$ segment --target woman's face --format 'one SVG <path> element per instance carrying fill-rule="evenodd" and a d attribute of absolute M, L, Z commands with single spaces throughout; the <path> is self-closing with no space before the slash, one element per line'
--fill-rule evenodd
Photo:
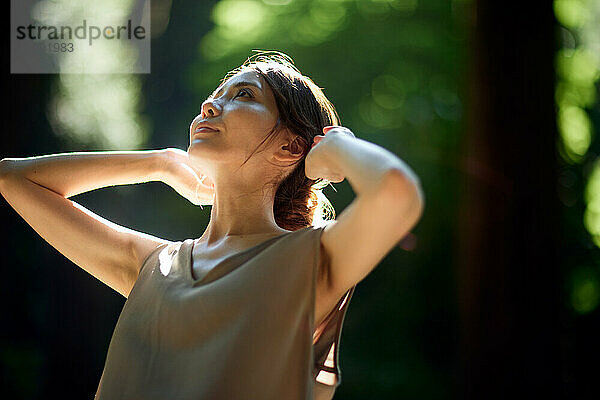
<path fill-rule="evenodd" d="M 205 165 L 204 161 L 229 164 L 235 167 L 240 166 L 257 147 L 276 123 L 278 115 L 277 106 L 272 91 L 269 86 L 259 74 L 253 71 L 245 71 L 234 75 L 218 88 L 202 105 L 200 114 L 194 118 L 190 126 L 190 144 L 188 151 L 191 160 L 195 161 L 199 166 Z M 218 131 L 201 130 L 198 126 L 205 123 Z"/>

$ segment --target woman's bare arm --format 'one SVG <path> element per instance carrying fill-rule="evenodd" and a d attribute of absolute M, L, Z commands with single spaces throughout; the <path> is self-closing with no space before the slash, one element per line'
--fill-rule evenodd
<path fill-rule="evenodd" d="M 351 185 L 356 197 L 334 222 L 328 224 L 322 233 L 321 243 L 325 251 L 329 256 L 329 265 L 324 266 L 324 292 L 328 293 L 333 304 L 348 290 L 367 276 L 396 245 L 417 223 L 421 217 L 424 209 L 425 199 L 418 176 L 405 162 L 387 149 L 362 139 L 357 138 L 346 127 L 335 127 L 326 132 L 307 156 L 306 167 L 309 175 L 319 174 L 324 171 L 337 178 L 346 177 Z"/>
<path fill-rule="evenodd" d="M 177 180 L 173 179 L 174 151 L 162 150 L 67 153 L 25 158 L 7 158 L 0 161 L 0 193 L 25 221 L 45 240 L 74 263 L 110 287 L 127 297 L 137 277 L 142 262 L 149 253 L 159 245 L 168 241 L 115 224 L 95 214 L 67 197 L 106 186 L 141 183 L 153 180 L 161 180 L 177 189 L 183 187 L 181 173 Z"/>
<path fill-rule="evenodd" d="M 24 158 L 6 158 L 1 161 L 3 176 L 7 173 L 25 178 L 66 198 L 99 188 L 116 185 L 143 183 L 156 179 L 156 172 L 158 165 L 158 150 L 145 150 L 143 151 L 111 151 L 63 153 Z"/>

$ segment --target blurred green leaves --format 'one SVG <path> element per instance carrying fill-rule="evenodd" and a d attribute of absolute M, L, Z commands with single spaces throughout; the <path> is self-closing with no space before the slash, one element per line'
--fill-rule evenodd
<path fill-rule="evenodd" d="M 586 208 L 584 214 L 584 225 L 588 232 L 592 235 L 592 239 L 596 245 L 600 248 L 600 156 L 596 161 L 587 182 L 584 193 L 584 197 L 586 204 Z"/>
<path fill-rule="evenodd" d="M 291 55 L 302 72 L 312 78 L 325 92 L 335 105 L 344 124 L 368 139 L 378 137 L 379 143 L 389 148 L 404 138 L 408 139 L 403 148 L 412 145 L 420 147 L 425 142 L 446 154 L 450 153 L 448 146 L 454 146 L 458 141 L 449 137 L 458 133 L 463 107 L 459 90 L 461 77 L 457 74 L 461 67 L 461 50 L 459 41 L 450 33 L 462 21 L 453 19 L 452 13 L 458 14 L 465 1 L 454 1 L 452 10 L 442 1 L 420 2 L 416 0 L 310 0 L 296 1 L 220 0 L 212 9 L 211 18 L 215 25 L 199 42 L 199 60 L 187 70 L 186 78 L 191 90 L 203 99 L 215 88 L 225 72 L 239 66 L 251 53 L 251 49 L 278 50 Z M 418 133 L 446 131 L 431 142 L 427 134 Z M 431 147 L 426 150 L 428 161 L 440 162 L 438 157 L 431 158 Z M 414 148 L 411 152 L 415 158 L 423 150 Z"/>
<path fill-rule="evenodd" d="M 584 199 L 586 203 L 583 219 L 584 225 L 596 245 L 600 248 L 600 193 L 599 174 L 600 157 L 588 152 L 596 138 L 589 112 L 597 103 L 597 83 L 600 77 L 600 3 L 590 0 L 554 0 L 555 16 L 562 25 L 561 30 L 562 48 L 557 52 L 556 59 L 557 83 L 556 87 L 557 121 L 560 137 L 559 149 L 564 161 L 570 164 L 591 164 Z"/>
<path fill-rule="evenodd" d="M 600 75 L 600 38 L 600 29 L 597 23 L 600 16 L 600 7 L 597 2 L 586 0 L 554 0 L 554 7 L 556 18 L 563 25 L 562 32 L 562 48 L 557 52 L 556 59 L 557 80 L 556 101 L 558 108 L 558 124 L 560 136 L 562 140 L 559 146 L 563 158 L 569 163 L 581 163 L 593 139 L 593 131 L 586 108 L 591 108 L 596 102 L 596 83 Z"/>
<path fill-rule="evenodd" d="M 106 149 L 136 149 L 147 140 L 147 122 L 138 112 L 139 100 L 141 96 L 141 82 L 137 76 L 126 74 L 103 75 L 93 74 L 63 74 L 56 83 L 57 88 L 54 96 L 49 104 L 49 119 L 55 132 L 60 136 L 65 137 L 75 144 L 97 146 Z"/>
<path fill-rule="evenodd" d="M 571 28 L 576 28 L 580 27 L 585 23 L 589 16 L 587 12 L 589 7 L 589 2 L 585 0 L 554 0 L 554 10 L 557 20 L 564 26 Z"/>
<path fill-rule="evenodd" d="M 218 60 L 240 51 L 246 51 L 248 47 L 277 35 L 287 38 L 294 43 L 307 46 L 316 45 L 328 40 L 333 34 L 342 28 L 346 20 L 347 7 L 340 1 L 331 0 L 323 1 L 270 1 L 248 0 L 224 0 L 217 3 L 213 9 L 211 18 L 216 27 L 202 39 L 200 46 L 202 55 L 208 60 Z"/>
<path fill-rule="evenodd" d="M 580 160 L 586 153 L 591 142 L 591 124 L 588 115 L 582 108 L 572 105 L 568 105 L 559 108 L 558 117 L 558 125 L 565 148 L 571 160 Z"/>
<path fill-rule="evenodd" d="M 589 267 L 580 267 L 575 270 L 571 279 L 571 305 L 576 312 L 580 314 L 586 314 L 592 311 L 597 307 L 600 300 L 600 281 L 597 270 Z"/>
<path fill-rule="evenodd" d="M 562 176 L 581 174 L 584 180 L 583 195 L 584 207 L 582 216 L 578 212 L 577 217 L 582 219 L 583 227 L 592 243 L 600 248 L 600 157 L 591 150 L 596 140 L 591 112 L 598 106 L 597 83 L 600 77 L 600 3 L 592 0 L 555 0 L 553 4 L 556 18 L 561 25 L 559 29 L 561 42 L 561 47 L 557 52 L 555 60 L 557 79 L 555 97 L 557 108 L 557 123 L 560 139 L 558 145 L 559 153 L 567 166 Z M 594 264 L 591 258 L 584 258 L 584 266 L 575 267 L 567 266 L 570 276 L 570 283 L 567 289 L 571 309 L 576 313 L 582 315 L 590 313 L 598 307 L 600 296 L 599 266 Z M 566 206 L 571 207 L 576 203 L 564 196 L 559 196 Z M 577 262 L 574 256 L 569 262 Z"/>
<path fill-rule="evenodd" d="M 48 118 L 55 133 L 74 147 L 83 146 L 97 146 L 103 149 L 137 149 L 148 140 L 148 120 L 139 113 L 142 94 L 139 75 L 116 73 L 95 73 L 99 71 L 122 72 L 125 66 L 134 65 L 138 56 L 137 49 L 120 41 L 99 41 L 92 47 L 80 46 L 68 57 L 61 57 L 59 61 L 62 71 L 82 71 L 82 73 L 59 74 L 53 89 L 54 94 L 48 105 Z M 121 1 L 115 0 L 100 2 L 89 0 L 58 0 L 40 2 L 34 11 L 40 22 L 72 26 L 93 15 L 96 23 L 114 24 L 117 22 L 124 23 L 135 3 L 133 0 Z"/>

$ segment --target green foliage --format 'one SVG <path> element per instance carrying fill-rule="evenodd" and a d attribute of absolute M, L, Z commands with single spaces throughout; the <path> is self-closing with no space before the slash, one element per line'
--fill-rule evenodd
<path fill-rule="evenodd" d="M 582 221 L 573 232 L 588 231 L 579 245 L 577 258 L 569 258 L 569 265 L 565 266 L 567 276 L 570 276 L 571 282 L 567 289 L 570 309 L 577 314 L 588 314 L 596 309 L 599 303 L 600 287 L 598 276 L 600 264 L 593 262 L 592 254 L 600 248 L 600 158 L 597 150 L 600 144 L 594 133 L 594 128 L 598 122 L 594 120 L 594 114 L 598 115 L 599 108 L 597 95 L 600 72 L 600 50 L 598 39 L 600 35 L 600 28 L 597 21 L 600 16 L 600 5 L 596 2 L 588 0 L 554 0 L 555 15 L 561 26 L 559 27 L 561 42 L 556 57 L 557 86 L 556 84 L 557 123 L 561 140 L 558 146 L 564 164 L 563 175 L 569 173 L 573 176 L 581 176 L 583 193 L 583 208 L 567 209 L 565 213 Z M 567 207 L 572 207 L 576 204 L 563 194 L 574 189 L 563 186 L 559 191 L 561 199 Z M 588 266 L 575 268 L 571 264 L 582 259 Z M 589 249 L 595 244 L 596 248 Z"/>
<path fill-rule="evenodd" d="M 455 130 L 462 108 L 459 92 L 458 72 L 460 67 L 456 61 L 459 43 L 452 31 L 455 27 L 449 10 L 441 4 L 428 4 L 424 6 L 416 1 L 342 1 L 338 0 L 316 1 L 303 1 L 273 2 L 253 0 L 223 0 L 216 4 L 210 15 L 216 26 L 199 41 L 199 58 L 186 74 L 187 82 L 196 93 L 204 97 L 213 90 L 225 72 L 240 64 L 252 54 L 251 49 L 280 50 L 293 57 L 301 71 L 323 87 L 340 112 L 344 124 L 362 135 L 370 138 L 383 137 L 381 144 L 391 145 L 399 139 L 408 138 L 417 141 L 431 139 L 420 132 L 442 129 L 449 131 Z M 434 138 L 434 144 L 442 148 L 446 145 L 452 146 L 454 141 Z"/>

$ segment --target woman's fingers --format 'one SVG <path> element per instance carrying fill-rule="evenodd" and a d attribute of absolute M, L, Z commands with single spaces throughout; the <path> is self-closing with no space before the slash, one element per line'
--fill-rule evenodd
<path fill-rule="evenodd" d="M 334 125 L 330 126 L 327 126 L 323 128 L 323 129 L 324 134 L 328 131 L 334 128 L 345 129 L 349 129 L 342 126 Z"/>
<path fill-rule="evenodd" d="M 351 136 L 356 137 L 352 131 L 348 128 L 343 126 L 339 126 L 335 125 L 336 126 L 327 126 L 323 128 L 324 135 L 330 130 L 335 128 L 343 131 L 350 134 Z"/>
<path fill-rule="evenodd" d="M 325 136 L 319 135 L 318 135 L 314 137 L 313 141 L 314 141 L 311 147 L 311 148 L 313 147 L 321 141 L 324 137 Z"/>
<path fill-rule="evenodd" d="M 202 175 L 200 178 L 200 181 L 203 186 L 207 188 L 212 189 L 214 188 L 214 184 L 212 180 L 207 176 L 206 175 Z"/>

